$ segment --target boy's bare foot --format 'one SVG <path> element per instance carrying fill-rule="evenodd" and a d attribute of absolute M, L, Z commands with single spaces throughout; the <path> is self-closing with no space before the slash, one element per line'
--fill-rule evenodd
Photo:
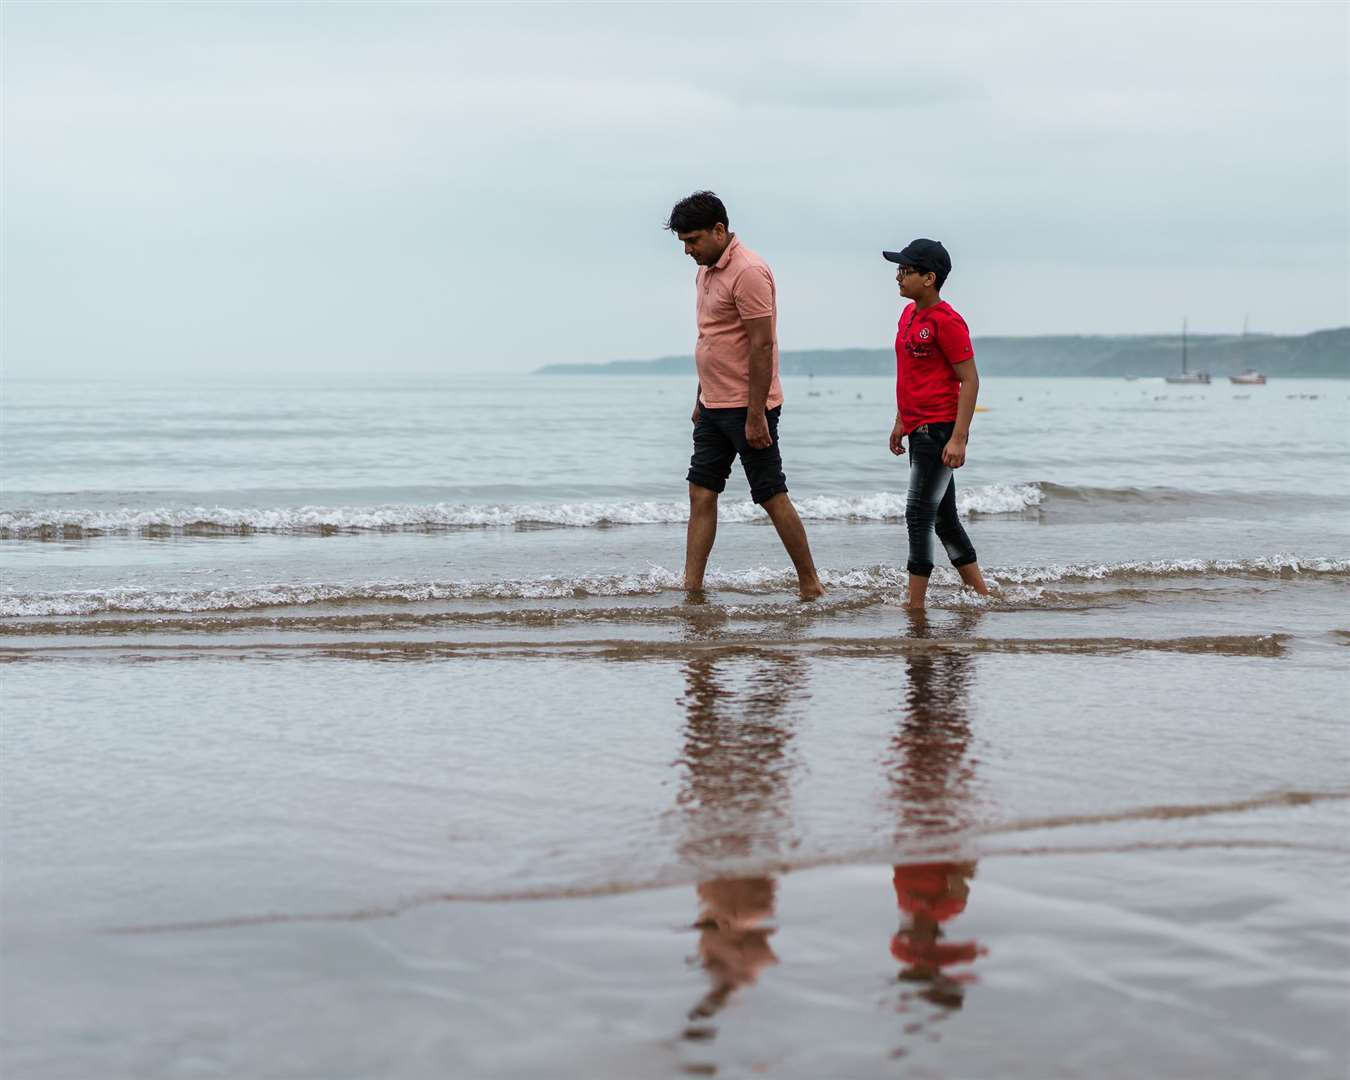
<path fill-rule="evenodd" d="M 957 568 L 958 573 L 963 584 L 982 596 L 989 596 L 989 589 L 977 563 L 971 563 Z"/>

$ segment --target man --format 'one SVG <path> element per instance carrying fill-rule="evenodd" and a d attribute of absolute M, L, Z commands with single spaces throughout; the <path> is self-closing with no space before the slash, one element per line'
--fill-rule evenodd
<path fill-rule="evenodd" d="M 941 242 L 920 238 L 898 252 L 883 251 L 883 258 L 898 265 L 896 278 L 901 296 L 911 301 L 901 314 L 895 345 L 897 360 L 897 416 L 888 442 L 893 455 L 905 454 L 904 437 L 910 438 L 910 470 L 906 514 L 909 545 L 908 607 L 923 609 L 932 568 L 932 540 L 934 529 L 961 581 L 980 595 L 988 594 L 975 551 L 957 515 L 953 470 L 964 465 L 969 431 L 978 396 L 979 383 L 969 331 L 963 318 L 939 294 L 952 268 L 951 258 Z"/>
<path fill-rule="evenodd" d="M 688 474 L 690 509 L 683 588 L 701 592 L 707 563 L 716 536 L 718 496 L 723 490 L 737 454 L 749 480 L 752 500 L 767 512 L 797 572 L 800 594 L 807 601 L 823 594 L 804 529 L 788 495 L 776 433 L 783 397 L 778 375 L 775 283 L 769 267 L 730 231 L 727 213 L 721 200 L 711 191 L 699 191 L 676 204 L 666 224 L 699 267 L 696 278 L 698 338 L 695 355 L 699 382 L 693 414 L 693 452 Z"/>

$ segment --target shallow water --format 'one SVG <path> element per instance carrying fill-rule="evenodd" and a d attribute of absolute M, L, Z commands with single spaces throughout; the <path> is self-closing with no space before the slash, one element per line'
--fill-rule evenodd
<path fill-rule="evenodd" d="M 15 384 L 5 391 L 0 641 L 3 687 L 3 1066 L 13 1076 L 1341 1076 L 1350 1062 L 1346 700 L 1350 583 L 1350 383 L 1202 389 L 1097 380 L 988 380 L 962 485 L 963 513 L 999 595 L 974 598 L 941 570 L 926 618 L 901 609 L 904 469 L 885 454 L 890 389 L 883 379 L 787 383 L 785 466 L 830 593 L 803 606 L 777 541 L 731 479 L 706 600 L 678 591 L 687 431 L 683 380 L 596 377 L 263 390 Z"/>

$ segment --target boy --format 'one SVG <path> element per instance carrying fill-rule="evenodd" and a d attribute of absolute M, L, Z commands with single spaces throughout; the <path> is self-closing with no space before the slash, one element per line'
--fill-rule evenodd
<path fill-rule="evenodd" d="M 892 454 L 905 454 L 904 438 L 909 437 L 910 471 L 906 510 L 909 550 L 908 606 L 923 609 L 932 568 L 932 537 L 935 530 L 963 583 L 982 595 L 989 595 L 973 548 L 957 514 L 953 471 L 964 464 L 971 420 L 976 406 L 979 383 L 967 324 L 939 295 L 951 269 L 951 259 L 941 242 L 923 238 L 914 240 L 899 252 L 883 251 L 883 258 L 899 266 L 896 278 L 901 296 L 911 301 L 901 314 L 895 345 L 897 358 L 897 415 L 889 442 Z"/>

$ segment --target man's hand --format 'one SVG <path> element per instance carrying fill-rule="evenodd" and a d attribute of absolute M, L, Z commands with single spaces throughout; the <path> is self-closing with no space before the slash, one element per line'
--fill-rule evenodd
<path fill-rule="evenodd" d="M 696 401 L 691 414 L 691 423 L 697 425 L 700 418 L 700 407 L 698 402 Z"/>
<path fill-rule="evenodd" d="M 941 458 L 944 465 L 953 469 L 957 469 L 963 466 L 966 458 L 966 452 L 967 436 L 954 432 L 942 452 Z"/>
<path fill-rule="evenodd" d="M 765 449 L 772 445 L 772 440 L 764 411 L 749 410 L 747 414 L 745 429 L 746 440 L 753 449 Z"/>
<path fill-rule="evenodd" d="M 903 439 L 904 435 L 901 421 L 897 418 L 889 439 L 889 446 L 891 453 L 898 456 L 905 454 L 905 448 L 903 444 Z"/>

